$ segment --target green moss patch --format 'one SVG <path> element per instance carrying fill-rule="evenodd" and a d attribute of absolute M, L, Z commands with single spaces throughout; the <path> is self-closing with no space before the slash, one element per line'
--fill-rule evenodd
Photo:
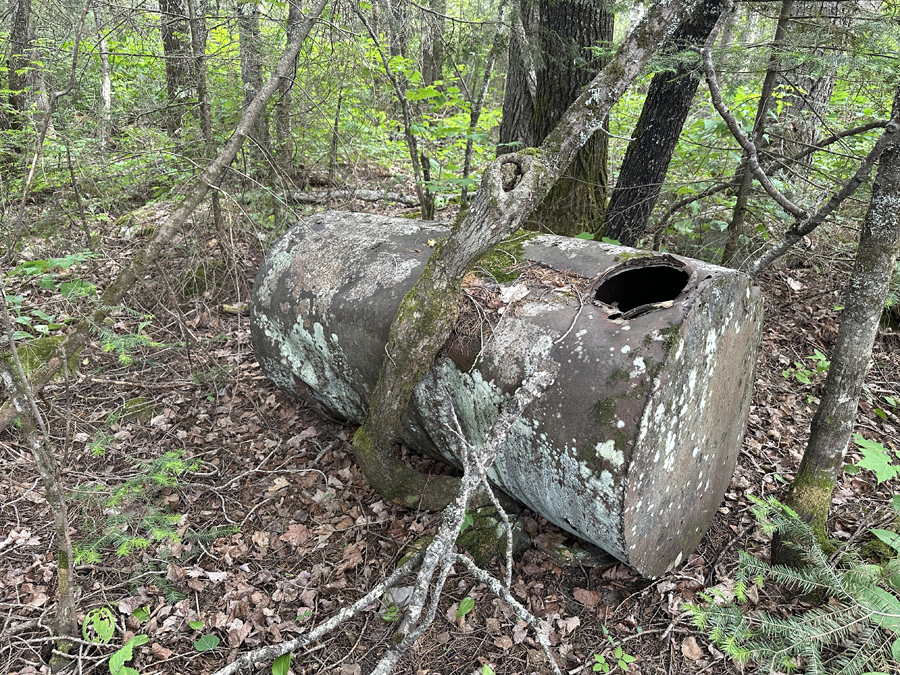
<path fill-rule="evenodd" d="M 518 268 L 524 260 L 524 245 L 527 241 L 536 237 L 539 233 L 519 230 L 508 238 L 498 244 L 490 251 L 480 257 L 474 266 L 476 272 L 484 272 L 491 276 L 499 283 L 507 283 L 513 281 L 519 277 L 521 272 Z"/>
<path fill-rule="evenodd" d="M 26 377 L 45 366 L 65 336 L 48 336 L 36 338 L 16 345 L 19 359 L 25 372 Z M 79 362 L 78 358 L 80 350 L 69 358 L 67 363 L 69 375 L 77 373 Z M 12 361 L 10 350 L 0 351 L 0 361 Z M 64 375 L 60 374 L 54 380 L 64 379 Z"/>

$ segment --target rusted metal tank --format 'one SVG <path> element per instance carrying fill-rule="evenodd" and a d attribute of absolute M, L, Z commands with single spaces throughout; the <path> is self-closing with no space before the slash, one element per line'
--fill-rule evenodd
<path fill-rule="evenodd" d="M 504 491 L 563 528 L 608 551 L 644 575 L 656 577 L 679 563 L 697 544 L 709 526 L 732 475 L 745 426 L 761 328 L 762 299 L 746 275 L 699 261 L 583 240 L 544 235 L 526 239 L 520 251 L 509 254 L 547 268 L 588 278 L 584 295 L 520 280 L 497 289 L 512 303 L 478 348 L 448 347 L 416 390 L 406 414 L 403 441 L 409 446 L 456 464 L 457 439 L 451 429 L 452 405 L 470 443 L 481 443 L 494 421 L 503 400 L 520 384 L 526 365 L 537 357 L 555 359 L 560 365 L 557 383 L 518 420 L 491 470 L 490 479 Z M 439 224 L 354 213 L 328 212 L 303 220 L 274 243 L 256 278 L 251 305 L 254 349 L 263 371 L 284 390 L 298 396 L 308 389 L 327 410 L 355 423 L 361 423 L 385 353 L 388 331 L 398 305 L 423 269 L 434 241 L 448 232 Z"/>

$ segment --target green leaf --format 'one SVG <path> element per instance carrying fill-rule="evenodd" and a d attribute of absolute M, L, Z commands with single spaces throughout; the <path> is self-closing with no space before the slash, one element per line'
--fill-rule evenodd
<path fill-rule="evenodd" d="M 881 529 L 873 529 L 869 531 L 886 544 L 900 553 L 900 537 L 897 533 Z"/>
<path fill-rule="evenodd" d="M 602 237 L 601 240 L 604 243 L 620 246 L 621 242 L 618 240 L 613 239 L 608 237 Z"/>
<path fill-rule="evenodd" d="M 395 621 L 399 618 L 400 614 L 400 610 L 395 604 L 391 604 L 381 615 L 382 619 L 387 622 L 391 622 Z"/>
<path fill-rule="evenodd" d="M 150 617 L 150 611 L 145 607 L 139 607 L 133 611 L 133 616 L 141 622 L 147 621 Z"/>
<path fill-rule="evenodd" d="M 589 232 L 582 232 L 574 236 L 574 238 L 576 238 L 586 240 L 593 240 L 593 234 Z"/>
<path fill-rule="evenodd" d="M 456 618 L 458 619 L 464 616 L 470 612 L 474 607 L 474 599 L 468 596 L 461 601 L 459 606 L 456 612 Z"/>
<path fill-rule="evenodd" d="M 212 634 L 207 634 L 202 636 L 196 641 L 194 643 L 194 647 L 196 650 L 201 652 L 213 650 L 219 645 L 221 639 L 217 636 Z"/>
<path fill-rule="evenodd" d="M 272 666 L 272 675 L 287 675 L 290 666 L 291 654 L 289 651 L 275 659 Z"/>
<path fill-rule="evenodd" d="M 86 615 L 82 627 L 82 636 L 86 641 L 97 642 L 104 644 L 109 643 L 115 631 L 115 617 L 111 609 L 106 606 L 90 610 Z"/>
<path fill-rule="evenodd" d="M 147 643 L 150 639 L 145 635 L 136 635 L 130 639 L 127 643 L 113 654 L 110 658 L 109 663 L 109 667 L 111 675 L 129 675 L 134 672 L 134 669 L 125 669 L 123 664 L 133 658 L 133 648 Z"/>
<path fill-rule="evenodd" d="M 200 620 L 189 621 L 189 627 L 195 630 L 201 630 L 204 626 L 204 622 Z"/>
<path fill-rule="evenodd" d="M 467 510 L 466 512 L 461 527 L 460 531 L 460 535 L 466 531 L 470 527 L 474 524 L 474 519 L 472 515 Z"/>
<path fill-rule="evenodd" d="M 859 589 L 859 602 L 862 607 L 873 614 L 871 620 L 886 629 L 900 634 L 900 600 L 895 596 L 882 588 L 872 587 L 864 587 Z"/>
<path fill-rule="evenodd" d="M 862 452 L 864 456 L 857 464 L 862 468 L 868 469 L 874 472 L 879 483 L 889 480 L 900 474 L 900 466 L 893 465 L 891 462 L 892 457 L 881 443 L 867 440 L 857 433 L 853 435 L 854 440 Z"/>

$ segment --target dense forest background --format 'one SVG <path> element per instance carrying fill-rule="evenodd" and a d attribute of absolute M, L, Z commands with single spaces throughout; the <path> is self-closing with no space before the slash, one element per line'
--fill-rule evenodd
<path fill-rule="evenodd" d="M 76 667 L 82 672 L 214 672 L 246 650 L 300 639 L 353 604 L 400 563 L 409 547 L 439 532 L 440 514 L 399 507 L 375 492 L 353 458 L 352 430 L 287 397 L 260 374 L 251 349 L 246 309 L 254 274 L 269 244 L 300 218 L 326 207 L 459 222 L 496 156 L 541 145 L 633 28 L 658 6 L 574 0 L 211 3 L 207 0 L 74 4 L 11 0 L 0 14 L 0 278 L 3 288 L 0 526 L 0 663 L 22 675 Z M 668 30 L 666 41 L 525 223 L 531 229 L 643 247 L 748 270 L 756 277 L 769 307 L 749 425 L 736 473 L 715 523 L 695 555 L 663 579 L 651 581 L 581 545 L 534 513 L 521 516 L 532 546 L 514 562 L 497 555 L 488 569 L 515 572 L 503 601 L 485 578 L 457 564 L 440 601 L 436 623 L 400 659 L 397 672 L 598 672 L 889 672 L 900 662 L 897 499 L 900 358 L 896 349 L 896 236 L 881 260 L 885 293 L 877 296 L 871 346 L 859 352 L 860 388 L 834 468 L 832 512 L 813 535 L 766 498 L 784 499 L 803 456 L 813 415 L 823 398 L 861 232 L 894 227 L 900 204 L 893 140 L 900 97 L 900 27 L 895 3 L 833 0 L 728 3 L 704 0 Z M 392 633 L 409 600 L 387 593 L 315 645 L 257 658 L 266 673 L 368 672 L 396 645 Z M 812 550 L 814 572 L 773 572 L 766 565 L 775 525 Z M 447 470 L 402 448 L 407 464 L 435 475 Z M 877 205 L 895 217 L 877 220 Z"/>

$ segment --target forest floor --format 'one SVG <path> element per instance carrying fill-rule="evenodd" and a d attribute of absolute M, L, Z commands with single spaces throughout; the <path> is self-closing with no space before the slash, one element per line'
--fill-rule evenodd
<path fill-rule="evenodd" d="M 142 332 L 155 343 L 102 350 L 101 335 L 81 354 L 79 371 L 47 387 L 42 394 L 70 503 L 74 538 L 82 548 L 96 545 L 97 559 L 76 565 L 80 617 L 102 605 L 113 609 L 119 629 L 107 647 L 83 647 L 78 674 L 106 673 L 108 656 L 134 634 L 149 636 L 131 664 L 142 674 L 210 674 L 244 651 L 304 633 L 359 597 L 394 568 L 410 544 L 436 531 L 440 515 L 394 506 L 372 491 L 358 470 L 348 443 L 355 429 L 327 420 L 281 392 L 261 373 L 252 352 L 248 317 L 223 311 L 223 306 L 245 304 L 264 249 L 254 234 L 227 221 L 224 232 L 200 225 L 174 242 L 169 253 L 128 296 L 128 309 L 114 311 L 106 328 L 122 336 Z M 808 385 L 786 371 L 798 364 L 815 372 L 814 350 L 830 353 L 840 318 L 839 305 L 849 270 L 848 253 L 836 260 L 833 249 L 803 253 L 791 266 L 767 272 L 759 281 L 766 300 L 765 325 L 747 431 L 734 477 L 709 532 L 687 562 L 658 580 L 644 580 L 622 563 L 593 568 L 564 564 L 547 553 L 550 544 L 578 542 L 536 514 L 527 517 L 527 530 L 536 545 L 524 552 L 514 571 L 514 594 L 545 623 L 564 673 L 591 673 L 596 654 L 611 657 L 616 646 L 636 658 L 627 672 L 654 675 L 742 672 L 693 627 L 682 607 L 707 589 L 730 593 L 740 549 L 766 559 L 770 541 L 751 516 L 749 496 L 783 496 L 801 457 L 824 374 L 812 374 Z M 42 673 L 51 643 L 45 625 L 56 607 L 52 519 L 31 458 L 16 429 L 0 432 L 0 673 Z M 543 653 L 508 608 L 460 568 L 448 582 L 435 623 L 401 662 L 395 672 L 435 675 L 482 672 L 483 663 L 504 674 L 548 673 Z M 368 673 L 394 629 L 381 606 L 364 612 L 291 661 L 293 673 Z M 900 353 L 895 335 L 885 328 L 878 340 L 856 431 L 898 449 L 900 421 L 882 397 L 900 398 Z M 862 543 L 864 532 L 889 516 L 892 484 L 878 485 L 869 471 L 843 475 L 834 496 L 830 530 L 838 541 Z M 144 242 L 107 226 L 99 256 L 56 279 L 83 277 L 102 289 Z M 9 295 L 23 295 L 19 316 L 38 310 L 58 318 L 76 312 L 55 292 L 19 275 L 7 280 Z M 804 602 L 767 586 L 751 602 L 754 608 L 790 613 L 804 608 Z M 56 237 L 35 236 L 27 246 L 31 257 L 60 256 L 62 243 L 84 236 L 75 228 Z M 474 609 L 457 620 L 458 603 L 467 596 L 474 599 Z M 200 652 L 203 635 L 216 635 L 219 646 Z M 343 207 L 389 212 L 370 203 L 354 202 Z M 173 535 L 158 541 L 148 534 L 154 527 Z"/>

